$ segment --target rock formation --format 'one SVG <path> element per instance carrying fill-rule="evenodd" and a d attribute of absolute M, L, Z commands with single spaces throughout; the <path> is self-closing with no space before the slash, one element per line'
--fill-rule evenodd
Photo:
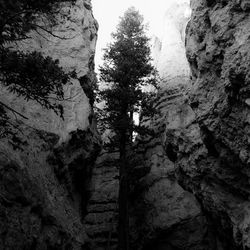
<path fill-rule="evenodd" d="M 52 111 L 45 110 L 41 109 L 40 105 L 35 102 L 27 102 L 22 98 L 10 95 L 6 89 L 2 88 L 0 96 L 2 101 L 9 104 L 15 109 L 29 118 L 26 124 L 38 129 L 42 129 L 52 133 L 58 134 L 63 141 L 69 133 L 78 129 L 86 130 L 89 125 L 88 117 L 92 114 L 87 91 L 88 85 L 94 84 L 96 80 L 94 70 L 94 56 L 98 25 L 92 14 L 90 2 L 85 0 L 79 0 L 72 6 L 68 3 L 64 3 L 56 19 L 57 25 L 51 26 L 50 22 L 44 18 L 40 21 L 47 31 L 42 29 L 30 34 L 31 39 L 27 39 L 18 43 L 13 45 L 14 49 L 30 52 L 34 50 L 40 52 L 45 56 L 50 56 L 54 59 L 58 59 L 65 71 L 75 70 L 80 81 L 73 81 L 65 87 L 65 100 L 62 104 L 64 108 L 64 121 Z"/>
<path fill-rule="evenodd" d="M 180 78 L 181 79 L 186 82 L 189 78 L 189 73 L 190 71 L 187 59 L 185 55 L 185 31 L 187 23 L 190 18 L 190 12 L 189 1 L 185 0 L 180 0 L 175 2 L 167 9 L 165 13 L 163 26 L 162 33 L 159 37 L 155 36 L 153 45 L 152 50 L 152 54 L 154 61 L 155 66 L 159 72 L 159 74 L 162 80 L 161 85 L 163 88 L 167 85 L 177 85 L 181 82 Z"/>
<path fill-rule="evenodd" d="M 177 87 L 173 88 L 169 88 L 159 93 L 158 99 L 156 107 L 161 113 L 150 120 L 146 121 L 154 131 L 154 135 L 140 138 L 137 139 L 137 155 L 139 155 L 141 164 L 137 165 L 131 174 L 134 178 L 134 183 L 132 192 L 131 231 L 132 231 L 131 238 L 133 249 L 141 249 L 146 250 L 153 249 L 203 249 L 215 249 L 215 241 L 214 235 L 210 228 L 209 222 L 204 214 L 201 206 L 195 196 L 188 189 L 186 190 L 179 184 L 176 175 L 175 163 L 177 156 L 172 144 L 168 144 L 169 138 L 165 131 L 173 129 L 181 122 L 185 124 L 189 124 L 193 122 L 195 116 L 190 116 L 185 120 L 181 121 L 178 119 L 181 112 L 187 112 L 186 103 L 185 89 Z M 184 102 L 183 110 L 178 106 Z"/>
<path fill-rule="evenodd" d="M 185 53 L 185 44 L 184 33 L 188 18 L 188 6 L 185 0 L 183 3 L 174 4 L 167 12 L 165 16 L 165 33 L 162 40 L 158 40 L 155 44 L 154 58 L 161 77 L 162 77 L 161 90 L 158 95 L 155 108 L 161 113 L 155 115 L 153 119 L 144 120 L 144 124 L 149 124 L 149 127 L 154 130 L 154 136 L 137 137 L 136 151 L 141 163 L 131 172 L 134 179 L 131 201 L 131 235 L 132 249 L 141 249 L 146 250 L 153 249 L 215 249 L 215 244 L 214 235 L 198 201 L 194 195 L 179 184 L 176 176 L 175 161 L 177 156 L 172 145 L 167 145 L 166 129 L 169 127 L 174 128 L 177 126 L 179 121 L 175 122 L 175 114 L 181 112 L 179 108 L 176 111 L 176 106 L 183 102 L 186 103 L 187 95 L 190 86 L 189 77 L 189 68 Z M 190 123 L 195 118 L 192 116 L 187 119 L 186 123 Z"/>
<path fill-rule="evenodd" d="M 86 231 L 91 241 L 91 249 L 95 250 L 110 249 L 117 249 L 118 238 L 117 231 L 118 207 L 118 201 L 119 179 L 118 172 L 119 174 L 118 165 L 119 153 L 116 151 L 102 151 L 98 157 L 93 169 L 92 182 L 90 190 L 91 196 L 88 205 L 87 210 L 87 214 L 85 220 Z"/>
<path fill-rule="evenodd" d="M 88 239 L 83 222 L 86 211 L 86 205 L 88 201 L 92 166 L 97 156 L 99 149 L 99 139 L 97 134 L 91 106 L 91 96 L 88 96 L 88 88 L 95 80 L 93 60 L 96 40 L 97 24 L 93 17 L 90 2 L 86 0 L 78 0 L 74 6 L 63 4 L 60 13 L 57 17 L 58 25 L 51 27 L 43 20 L 49 32 L 41 30 L 36 33 L 29 34 L 33 38 L 13 46 L 23 51 L 40 51 L 44 56 L 48 55 L 55 59 L 59 59 L 61 66 L 66 70 L 76 70 L 79 81 L 75 80 L 69 85 L 65 87 L 65 94 L 66 100 L 62 102 L 64 109 L 64 121 L 51 111 L 42 109 L 38 104 L 32 101 L 27 102 L 20 98 L 8 93 L 7 89 L 1 88 L 1 101 L 8 105 L 28 118 L 28 120 L 16 117 L 10 112 L 13 135 L 0 139 L 0 249 L 6 250 L 33 249 L 87 249 Z"/>
<path fill-rule="evenodd" d="M 182 81 L 171 84 L 171 79 L 159 96 L 158 107 L 161 111 L 161 115 L 147 122 L 161 135 L 157 138 L 149 138 L 139 141 L 143 156 L 146 160 L 145 166 L 138 166 L 138 176 L 142 177 L 135 186 L 136 198 L 134 216 L 137 212 L 135 224 L 134 239 L 136 244 L 150 244 L 157 249 L 190 249 L 250 249 L 249 194 L 249 145 L 250 141 L 249 110 L 249 33 L 249 1 L 196 1 L 191 1 L 192 17 L 187 28 L 186 46 L 187 56 L 191 69 L 191 82 Z M 188 212 L 192 211 L 196 218 L 203 218 L 201 222 L 192 224 L 196 230 L 189 223 L 183 234 L 179 228 L 182 223 L 182 218 L 189 215 L 189 219 L 184 222 L 192 220 Z M 182 207 L 187 198 L 183 199 L 185 193 L 190 202 L 195 201 L 188 206 L 191 210 Z M 136 227 L 143 231 L 140 236 Z M 175 226 L 171 228 L 172 222 L 176 222 Z M 175 215 L 179 220 L 173 220 Z M 205 238 L 202 229 L 206 231 Z M 191 242 L 188 236 L 192 235 Z"/>
<path fill-rule="evenodd" d="M 214 224 L 214 228 L 221 241 L 222 249 L 250 249 L 249 218 L 249 173 L 250 153 L 249 146 L 250 141 L 249 110 L 249 66 L 250 48 L 249 37 L 250 33 L 249 18 L 249 1 L 192 1 L 192 17 L 187 30 L 187 56 L 191 66 L 192 76 L 192 89 L 190 95 L 189 113 L 194 115 L 195 119 L 192 125 L 186 126 L 180 123 L 178 127 L 170 132 L 172 138 L 172 146 L 176 147 L 176 130 L 179 135 L 177 152 L 178 156 L 176 163 L 179 179 L 184 188 L 191 190 L 199 200 L 205 212 Z M 189 112 L 184 112 L 180 117 L 185 120 Z"/>
<path fill-rule="evenodd" d="M 152 242 L 154 247 L 159 244 L 158 249 L 212 249 L 250 249 L 249 194 L 249 145 L 250 141 L 249 110 L 249 33 L 249 1 L 211 1 L 205 0 L 199 1 L 191 0 L 192 16 L 187 28 L 186 47 L 188 60 L 191 67 L 191 81 L 183 87 L 169 84 L 159 97 L 159 108 L 162 112 L 157 122 L 157 115 L 154 120 L 150 121 L 152 127 L 156 127 L 158 132 L 161 128 L 160 143 L 149 147 L 150 152 L 156 147 L 163 148 L 163 156 L 168 160 L 158 165 L 159 170 L 164 166 L 172 167 L 174 173 L 172 179 L 176 182 L 198 202 L 197 209 L 192 211 L 200 211 L 200 215 L 204 217 L 202 228 L 207 230 L 206 238 L 202 246 L 200 242 L 196 245 L 185 245 L 189 235 L 197 237 L 195 233 L 189 234 L 187 229 L 181 245 L 176 243 L 178 235 L 171 239 L 172 231 L 168 226 L 166 231 L 162 230 L 165 220 L 163 215 L 164 205 L 172 199 L 171 195 L 162 198 L 162 194 L 170 192 L 169 186 L 160 192 L 151 191 L 150 179 L 143 180 L 144 191 L 139 191 L 136 197 L 142 197 L 142 203 L 149 205 L 144 214 L 151 217 L 141 217 L 148 223 L 142 223 L 145 232 L 149 232 L 147 239 L 158 234 L 158 240 Z M 144 174 L 142 178 L 147 178 L 154 173 L 156 164 L 151 164 L 150 168 Z M 177 215 L 177 210 L 172 209 L 165 218 L 172 218 L 170 212 Z M 143 236 L 136 236 L 136 241 L 143 242 Z M 153 182 L 154 191 L 159 182 Z M 148 142 L 152 143 L 155 139 L 151 138 Z M 155 221 L 160 223 L 153 227 Z M 170 203 L 169 207 L 178 203 Z M 144 150 L 148 151 L 147 146 L 144 146 Z M 161 215 L 157 221 L 157 214 Z M 183 209 L 182 214 L 188 210 Z"/>
<path fill-rule="evenodd" d="M 166 249 L 171 250 L 227 250 L 250 249 L 250 187 L 249 183 L 250 173 L 248 168 L 250 164 L 250 72 L 250 4 L 248 0 L 234 0 L 230 1 L 216 0 L 191 0 L 192 16 L 187 26 L 188 16 L 186 1 L 173 5 L 175 16 L 173 10 L 166 12 L 164 36 L 156 39 L 154 47 L 154 58 L 162 79 L 162 87 L 155 104 L 159 112 L 152 119 L 144 120 L 154 131 L 154 136 L 141 136 L 136 139 L 134 152 L 138 161 L 131 170 L 130 219 L 131 249 L 136 250 Z M 39 249 L 89 249 L 94 250 L 117 249 L 117 234 L 118 152 L 111 150 L 99 152 L 100 146 L 91 105 L 93 101 L 89 88 L 95 81 L 93 56 L 95 48 L 97 24 L 92 15 L 90 0 L 78 0 L 74 6 L 63 4 L 62 15 L 58 17 L 59 24 L 50 29 L 56 36 L 50 35 L 43 31 L 39 34 L 32 34 L 33 39 L 17 44 L 24 51 L 36 50 L 59 60 L 65 70 L 75 69 L 79 79 L 65 87 L 66 101 L 62 102 L 65 112 L 65 120 L 61 119 L 52 112 L 43 109 L 33 101 L 26 102 L 19 97 L 10 94 L 2 87 L 0 95 L 1 100 L 29 118 L 28 120 L 13 116 L 11 112 L 14 135 L 0 139 L 0 250 Z M 185 28 L 188 33 L 184 39 Z M 185 57 L 185 44 L 186 48 L 187 61 Z"/>

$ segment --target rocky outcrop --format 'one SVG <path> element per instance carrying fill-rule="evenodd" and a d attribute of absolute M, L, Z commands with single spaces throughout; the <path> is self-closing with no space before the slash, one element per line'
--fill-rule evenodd
<path fill-rule="evenodd" d="M 172 146 L 167 144 L 166 129 L 176 126 L 175 120 L 171 120 L 175 113 L 179 114 L 180 110 L 174 109 L 186 98 L 184 88 L 168 88 L 168 91 L 161 91 L 158 96 L 156 107 L 160 112 L 159 114 L 154 116 L 154 118 L 144 122 L 150 124 L 149 127 L 154 130 L 154 135 L 138 138 L 136 149 L 141 163 L 136 166 L 132 173 L 134 180 L 132 195 L 131 199 L 132 201 L 131 240 L 133 245 L 133 249 L 197 249 L 215 249 L 215 236 L 210 229 L 209 222 L 204 214 L 198 201 L 192 193 L 182 188 L 176 177 L 175 161 L 177 157 L 175 150 Z M 169 119 L 166 124 L 166 118 Z"/>
<path fill-rule="evenodd" d="M 165 99 L 173 99 L 162 104 L 166 112 L 161 123 L 164 128 L 162 138 L 164 151 L 175 166 L 175 176 L 183 189 L 193 194 L 199 202 L 202 214 L 206 216 L 210 229 L 215 237 L 210 239 L 214 244 L 213 249 L 250 249 L 249 194 L 250 189 L 249 182 L 249 145 L 250 140 L 249 111 L 249 59 L 250 55 L 249 37 L 250 33 L 249 24 L 249 1 L 210 1 L 206 0 L 198 1 L 192 0 L 191 4 L 192 8 L 192 18 L 188 25 L 186 41 L 187 57 L 191 67 L 191 84 L 187 93 L 186 97 L 178 97 L 183 91 L 179 91 L 177 96 L 166 95 Z"/>
<path fill-rule="evenodd" d="M 93 17 L 90 2 L 86 0 L 77 0 L 73 6 L 66 2 L 62 4 L 60 11 L 56 18 L 56 25 L 51 23 L 45 17 L 41 17 L 39 25 L 43 28 L 32 32 L 29 36 L 30 38 L 13 45 L 13 49 L 18 49 L 24 52 L 29 52 L 36 51 L 40 52 L 45 56 L 49 56 L 58 61 L 65 71 L 76 71 L 78 80 L 72 80 L 72 82 L 64 87 L 65 100 L 61 103 L 64 109 L 64 121 L 52 111 L 41 109 L 40 105 L 33 101 L 28 102 L 22 98 L 9 94 L 7 90 L 2 87 L 0 95 L 1 101 L 9 105 L 17 111 L 29 118 L 28 120 L 22 120 L 27 124 L 35 128 L 40 129 L 53 133 L 58 134 L 62 140 L 66 140 L 69 133 L 78 129 L 86 130 L 90 124 L 88 118 L 91 115 L 90 96 L 89 90 L 90 86 L 95 84 L 94 61 L 94 57 L 98 25 Z"/>
<path fill-rule="evenodd" d="M 118 210 L 118 202 L 119 180 L 119 171 L 118 166 L 119 156 L 119 152 L 110 150 L 101 152 L 93 168 L 92 183 L 90 190 L 91 194 L 87 208 L 87 215 L 85 219 L 86 232 L 90 240 L 91 244 L 91 249 L 95 250 L 112 249 L 117 249 L 118 237 L 117 232 Z"/>
<path fill-rule="evenodd" d="M 139 220 L 139 225 L 150 235 L 160 235 L 159 240 L 153 241 L 154 248 L 157 244 L 168 249 L 231 249 L 250 249 L 249 194 L 250 133 L 249 118 L 249 87 L 250 83 L 249 66 L 250 54 L 249 1 L 211 1 L 205 0 L 199 1 L 191 0 L 192 17 L 187 27 L 186 47 L 188 60 L 191 67 L 191 82 L 183 85 L 185 90 L 168 85 L 160 100 L 159 109 L 163 111 L 156 126 L 152 120 L 148 123 L 155 127 L 160 126 L 161 131 L 160 142 L 147 149 L 151 151 L 155 148 L 161 148 L 156 152 L 161 152 L 168 161 L 158 164 L 151 164 L 151 167 L 144 169 L 143 179 L 151 175 L 155 166 L 168 166 L 174 172 L 172 179 L 183 193 L 187 192 L 197 203 L 197 209 L 191 209 L 204 217 L 202 229 L 206 228 L 209 233 L 209 241 L 203 241 L 203 247 L 200 241 L 196 246 L 184 245 L 188 238 L 188 234 L 182 233 L 185 238 L 180 241 L 184 244 L 176 245 L 169 237 L 173 234 L 161 229 L 165 222 L 163 214 L 165 204 L 172 199 L 168 207 L 172 207 L 175 203 L 169 187 L 152 191 L 149 180 L 145 180 L 144 191 L 139 191 L 142 207 L 149 205 L 145 212 L 146 216 Z M 168 214 L 167 218 L 171 218 L 171 213 L 177 215 L 178 210 L 172 209 Z M 143 241 L 143 236 L 136 236 L 136 240 Z M 181 215 L 188 214 L 187 210 L 183 209 Z M 154 228 L 149 225 L 155 225 L 154 221 L 160 221 Z M 162 198 L 163 193 L 168 193 L 167 198 Z M 152 182 L 154 186 L 161 185 L 157 182 Z M 185 232 L 192 228 L 190 224 Z M 178 240 L 178 235 L 173 238 Z M 157 217 L 157 213 L 162 215 Z M 200 224 L 196 223 L 196 227 Z"/>
<path fill-rule="evenodd" d="M 169 4 L 168 8 L 165 13 L 164 17 L 164 21 L 162 30 L 162 34 L 155 37 L 152 48 L 152 57 L 153 57 L 155 66 L 157 69 L 161 78 L 160 86 L 163 88 L 167 86 L 172 86 L 180 84 L 183 84 L 183 81 L 187 81 L 189 77 L 190 70 L 187 59 L 185 55 L 185 31 L 187 23 L 190 18 L 190 9 L 188 0 L 178 0 L 180 1 L 175 1 L 171 4 Z"/>
<path fill-rule="evenodd" d="M 250 79 L 249 70 L 250 45 L 249 40 L 250 31 L 249 26 L 249 1 L 232 1 L 228 2 L 218 1 L 192 1 L 193 12 L 187 35 L 187 55 L 191 65 L 193 84 L 190 99 L 191 110 L 196 118 L 195 124 L 189 128 L 192 138 L 182 137 L 187 152 L 179 151 L 179 159 L 177 165 L 180 172 L 179 177 L 184 186 L 194 192 L 201 202 L 204 209 L 215 225 L 216 230 L 222 240 L 224 249 L 250 249 L 250 243 L 249 230 L 250 226 L 249 219 L 249 173 L 250 153 L 249 146 L 250 141 L 249 108 L 248 104 Z"/>
<path fill-rule="evenodd" d="M 179 184 L 176 174 L 176 169 L 175 162 L 179 156 L 175 148 L 179 146 L 168 143 L 170 139 L 166 132 L 179 126 L 179 122 L 186 124 L 192 123 L 195 119 L 195 115 L 190 116 L 184 121 L 176 119 L 182 112 L 186 113 L 188 104 L 188 94 L 190 87 L 188 62 L 185 56 L 185 38 L 184 34 L 186 25 L 189 17 L 189 8 L 186 0 L 175 4 L 166 12 L 165 18 L 164 33 L 163 39 L 156 39 L 153 56 L 159 73 L 162 78 L 161 89 L 158 95 L 155 107 L 159 113 L 152 118 L 144 119 L 143 123 L 148 125 L 149 128 L 154 131 L 152 135 L 138 137 L 135 148 L 137 157 L 139 162 L 133 170 L 131 176 L 132 182 L 131 205 L 131 237 L 132 249 L 141 249 L 145 250 L 154 249 L 186 249 L 195 250 L 216 249 L 216 236 L 211 228 L 210 222 L 204 213 L 202 207 L 193 193 Z"/>
<path fill-rule="evenodd" d="M 250 189 L 249 182 L 249 122 L 249 48 L 249 1 L 212 1 L 205 0 L 197 1 L 193 0 L 191 6 L 193 11 L 191 20 L 187 27 L 186 47 L 188 60 L 191 67 L 191 81 L 189 81 L 187 66 L 182 57 L 177 57 L 175 61 L 171 61 L 173 68 L 171 77 L 167 76 L 167 81 L 162 84 L 163 89 L 159 94 L 156 106 L 160 112 L 152 119 L 145 121 L 154 131 L 154 135 L 137 138 L 136 155 L 139 159 L 131 175 L 131 216 L 130 227 L 132 249 L 194 249 L 221 250 L 250 249 L 250 240 L 249 233 L 250 227 L 249 216 L 250 212 L 249 193 Z M 88 233 L 95 245 L 96 249 L 104 249 L 112 240 L 112 224 L 114 208 L 114 193 L 115 179 L 114 162 L 104 154 L 100 158 L 95 170 L 96 185 L 88 209 L 89 213 L 86 218 Z M 162 41 L 157 39 L 155 52 L 164 53 Z M 184 43 L 182 33 L 178 28 L 173 37 L 177 38 Z M 159 72 L 164 74 L 165 67 Z M 104 163 L 111 167 L 109 171 Z M 98 178 L 103 175 L 102 181 Z M 101 230 L 97 232 L 99 225 Z M 175 51 L 171 50 L 169 55 Z"/>
<path fill-rule="evenodd" d="M 4 138 L 1 133 L 0 149 L 0 249 L 6 250 L 17 249 L 88 249 L 88 237 L 85 230 L 83 220 L 86 214 L 87 203 L 90 196 L 90 183 L 93 165 L 99 151 L 100 143 L 91 106 L 90 85 L 95 83 L 94 66 L 93 60 L 96 38 L 97 24 L 93 17 L 90 2 L 86 0 L 77 0 L 74 6 L 63 4 L 60 13 L 57 17 L 58 24 L 50 27 L 48 22 L 43 19 L 47 31 L 41 30 L 36 34 L 29 34 L 33 38 L 16 45 L 21 51 L 39 51 L 45 56 L 49 55 L 54 59 L 59 59 L 61 66 L 66 70 L 75 70 L 79 80 L 75 80 L 65 88 L 65 99 L 62 103 L 64 110 L 64 120 L 51 111 L 45 110 L 33 101 L 26 102 L 22 98 L 9 94 L 6 89 L 1 89 L 1 101 L 10 106 L 28 119 L 14 115 L 11 111 L 9 111 L 11 132 Z"/>
<path fill-rule="evenodd" d="M 23 124 L 18 124 L 18 129 L 15 133 L 15 137 L 1 140 L 0 147 L 1 160 L 0 165 L 0 222 L 1 226 L 0 249 L 63 249 L 67 248 L 76 249 L 81 249 L 86 243 L 87 238 L 82 220 L 88 197 L 88 182 L 90 178 L 91 164 L 94 160 L 95 154 L 97 150 L 98 141 L 94 141 L 91 132 L 72 133 L 71 139 L 66 143 L 56 147 L 59 137 L 54 134 L 43 131 L 30 128 Z"/>

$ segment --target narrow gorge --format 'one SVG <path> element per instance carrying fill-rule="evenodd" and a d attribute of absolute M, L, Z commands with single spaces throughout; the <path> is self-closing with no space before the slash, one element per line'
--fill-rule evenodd
<path fill-rule="evenodd" d="M 137 135 L 133 149 L 138 159 L 130 170 L 129 217 L 130 250 L 250 250 L 250 0 L 190 0 L 179 0 L 166 9 L 161 36 L 153 36 L 152 53 L 154 64 L 159 72 L 161 80 L 155 103 L 156 115 L 141 121 L 153 131 L 153 135 Z M 58 60 L 65 71 L 75 70 L 77 77 L 64 86 L 65 100 L 60 102 L 64 110 L 64 119 L 35 102 L 10 93 L 8 88 L 1 84 L 0 101 L 18 112 L 21 116 L 7 110 L 13 134 L 2 137 L 3 128 L 0 122 L 0 250 L 107 250 L 118 249 L 118 232 L 119 152 L 113 148 L 104 148 L 93 108 L 94 100 L 93 89 L 97 81 L 95 70 L 95 52 L 98 35 L 98 23 L 91 0 L 78 0 L 73 4 L 64 1 L 56 17 L 58 22 L 53 26 L 45 19 L 49 31 L 30 32 L 29 39 L 7 45 L 25 52 L 37 51 Z"/>

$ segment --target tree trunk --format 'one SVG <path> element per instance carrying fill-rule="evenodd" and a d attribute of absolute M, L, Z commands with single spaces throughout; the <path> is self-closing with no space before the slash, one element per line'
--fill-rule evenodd
<path fill-rule="evenodd" d="M 134 110 L 132 107 L 132 110 L 130 112 L 130 117 L 129 115 L 130 123 L 130 129 L 129 130 L 130 138 L 129 139 L 131 143 L 133 140 L 133 124 L 134 114 Z"/>
<path fill-rule="evenodd" d="M 129 250 L 129 227 L 128 206 L 128 188 L 127 169 L 127 165 L 126 146 L 126 142 L 127 134 L 126 130 L 121 133 L 120 144 L 120 162 L 119 175 L 120 179 L 119 186 L 119 215 L 118 236 L 118 240 L 119 250 Z"/>

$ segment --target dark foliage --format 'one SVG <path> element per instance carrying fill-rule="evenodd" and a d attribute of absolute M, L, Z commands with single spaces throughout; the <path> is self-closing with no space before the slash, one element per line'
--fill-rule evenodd
<path fill-rule="evenodd" d="M 24 39 L 27 38 L 27 34 L 30 30 L 34 30 L 38 27 L 36 23 L 37 17 L 42 14 L 50 18 L 50 20 L 55 22 L 54 18 L 60 9 L 58 5 L 62 2 L 75 2 L 75 0 L 38 0 L 40 1 L 32 0 L 0 0 L 0 46 L 6 43 Z"/>
<path fill-rule="evenodd" d="M 100 91 L 100 100 L 105 102 L 105 107 L 101 114 L 99 113 L 102 130 L 110 129 L 119 135 L 121 131 L 126 130 L 130 135 L 136 130 L 139 131 L 142 125 L 135 125 L 134 120 L 135 113 L 140 113 L 143 115 L 148 116 L 155 112 L 152 101 L 155 94 L 154 91 L 144 91 L 148 88 L 155 90 L 157 87 L 157 72 L 151 63 L 149 40 L 145 33 L 145 27 L 143 24 L 143 17 L 134 8 L 130 8 L 125 13 L 124 17 L 122 17 L 115 33 L 112 34 L 114 41 L 105 49 L 104 58 L 104 65 L 100 69 L 100 79 L 102 82 L 109 83 L 110 86 Z M 132 136 L 128 141 L 132 142 Z"/>
<path fill-rule="evenodd" d="M 45 108 L 54 110 L 57 114 L 63 117 L 63 109 L 57 100 L 63 100 L 63 85 L 67 83 L 71 77 L 75 77 L 75 72 L 65 73 L 59 65 L 59 61 L 48 57 L 43 57 L 41 53 L 36 52 L 26 53 L 19 51 L 10 50 L 9 45 L 17 41 L 23 40 L 28 38 L 28 33 L 33 30 L 42 29 L 46 32 L 45 28 L 37 24 L 37 20 L 42 14 L 50 21 L 52 26 L 56 24 L 56 20 L 55 16 L 60 12 L 60 3 L 67 1 L 57 0 L 41 0 L 37 1 L 33 0 L 0 0 L 0 83 L 7 87 L 9 91 L 19 96 L 23 96 L 26 100 L 35 100 Z M 10 110 L 18 116 L 25 117 L 0 101 L 0 125 L 4 127 L 10 122 L 6 114 L 6 110 Z M 74 0 L 66 0 L 69 2 L 74 2 Z"/>
<path fill-rule="evenodd" d="M 27 100 L 31 99 L 36 101 L 44 107 L 48 109 L 53 109 L 58 114 L 63 115 L 61 106 L 55 100 L 63 100 L 63 84 L 65 84 L 69 81 L 71 74 L 66 74 L 59 65 L 59 62 L 53 60 L 49 57 L 43 57 L 39 52 L 34 52 L 26 54 L 16 51 L 10 51 L 3 48 L 0 52 L 0 73 L 1 71 L 0 80 L 3 85 L 7 86 L 9 91 L 23 97 Z"/>
<path fill-rule="evenodd" d="M 116 31 L 112 36 L 114 41 L 106 48 L 104 55 L 104 64 L 100 69 L 100 75 L 101 81 L 108 83 L 108 87 L 104 88 L 100 93 L 100 99 L 106 105 L 102 111 L 100 120 L 103 130 L 110 129 L 114 134 L 110 142 L 118 146 L 120 154 L 119 175 L 119 218 L 118 237 L 119 235 L 118 248 L 121 250 L 129 250 L 129 228 L 128 205 L 129 184 L 128 179 L 130 162 L 130 158 L 128 152 L 132 145 L 134 133 L 148 133 L 147 129 L 141 125 L 135 125 L 134 118 L 135 113 L 141 113 L 147 116 L 153 112 L 152 99 L 153 93 L 146 92 L 145 88 L 151 86 L 151 88 L 155 88 L 157 84 L 157 73 L 151 63 L 149 40 L 145 33 L 145 27 L 143 24 L 143 17 L 133 8 L 129 8 L 121 19 Z"/>

